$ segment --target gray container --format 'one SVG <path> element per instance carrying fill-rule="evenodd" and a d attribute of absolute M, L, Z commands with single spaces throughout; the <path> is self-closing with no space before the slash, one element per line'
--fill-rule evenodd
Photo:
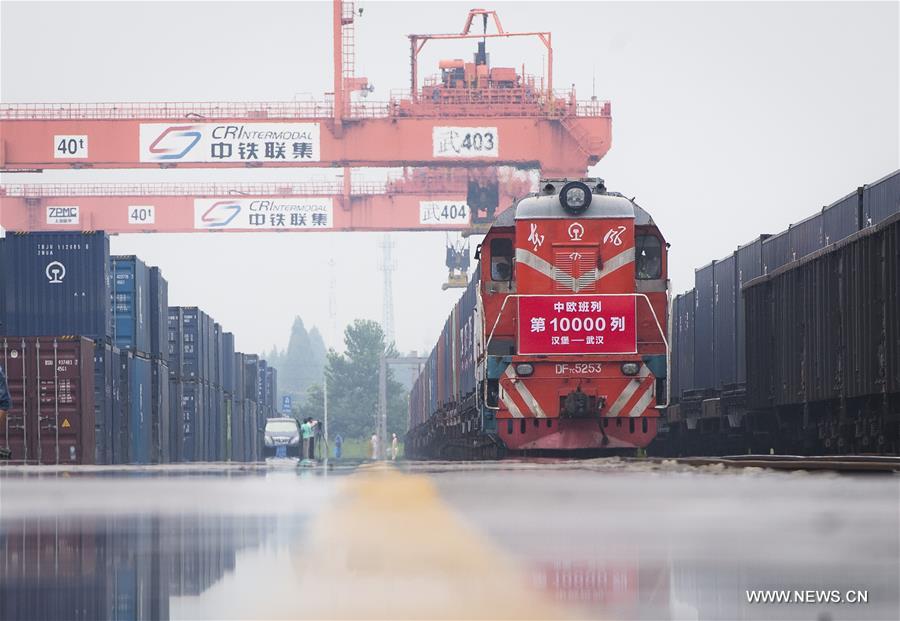
<path fill-rule="evenodd" d="M 716 386 L 715 359 L 715 290 L 714 271 L 715 261 L 695 271 L 695 313 L 694 336 L 694 389 L 710 389 Z"/>
<path fill-rule="evenodd" d="M 790 226 L 788 230 L 788 234 L 790 239 L 791 253 L 791 260 L 796 260 L 815 252 L 823 247 L 823 214 L 820 212 Z"/>
<path fill-rule="evenodd" d="M 714 277 L 714 328 L 715 332 L 714 381 L 713 387 L 718 388 L 736 382 L 736 279 L 735 254 L 714 263 L 713 271 Z"/>
<path fill-rule="evenodd" d="M 762 254 L 762 243 L 770 235 L 762 235 L 758 238 L 747 244 L 740 246 L 735 253 L 736 269 L 736 296 L 735 319 L 735 379 L 736 383 L 742 384 L 746 383 L 746 309 L 745 300 L 742 292 L 744 285 L 751 280 L 758 277 L 763 273 Z"/>
<path fill-rule="evenodd" d="M 672 384 L 671 395 L 673 402 L 679 401 L 683 393 L 694 388 L 694 378 L 693 333 L 695 297 L 693 289 L 675 297 L 672 307 L 672 350 L 671 354 L 672 374 Z"/>
<path fill-rule="evenodd" d="M 768 274 L 785 265 L 792 260 L 792 256 L 790 240 L 790 232 L 787 230 L 769 237 L 762 242 L 762 253 L 763 273 Z"/>
<path fill-rule="evenodd" d="M 823 244 L 828 245 L 836 243 L 859 231 L 863 208 L 863 198 L 862 187 L 858 190 L 836 201 L 823 209 Z"/>
<path fill-rule="evenodd" d="M 900 169 L 871 184 L 866 185 L 863 191 L 863 206 L 864 218 L 866 225 L 872 225 L 880 223 L 892 215 L 900 212 Z"/>

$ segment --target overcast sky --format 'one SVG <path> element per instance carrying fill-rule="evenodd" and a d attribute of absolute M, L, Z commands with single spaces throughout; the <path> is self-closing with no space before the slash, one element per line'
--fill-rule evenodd
<path fill-rule="evenodd" d="M 709 3 L 580 2 L 493 2 L 507 30 L 552 30 L 557 87 L 576 85 L 580 99 L 595 94 L 613 103 L 613 147 L 592 172 L 648 209 L 671 244 L 671 275 L 676 293 L 692 286 L 694 269 L 764 232 L 776 232 L 851 191 L 900 167 L 900 35 L 900 14 L 897 2 Z M 320 96 L 331 88 L 330 2 L 176 3 L 0 2 L 0 99 L 4 102 L 172 101 L 271 101 Z M 122 235 L 112 241 L 114 253 L 133 253 L 161 267 L 170 282 L 170 304 L 200 305 L 236 335 L 238 347 L 249 352 L 285 346 L 294 315 L 321 329 L 328 345 L 334 345 L 329 314 L 329 258 L 335 259 L 338 334 L 353 317 L 382 318 L 382 276 L 377 270 L 381 235 L 357 233 Z M 472 3 L 368 2 L 357 28 L 358 70 L 376 86 L 372 100 L 386 100 L 391 90 L 409 87 L 409 32 L 458 32 Z M 429 351 L 459 291 L 440 291 L 444 276 L 444 233 L 397 233 L 395 241 L 394 304 L 399 349 Z M 198 172 L 182 170 L 48 172 L 40 175 L 2 175 L 4 183 L 300 180 L 310 173 L 283 169 Z M 540 73 L 542 46 L 535 41 L 488 42 L 494 66 L 522 66 L 530 73 Z M 420 59 L 420 72 L 430 74 L 440 58 L 470 57 L 474 42 L 431 42 Z"/>

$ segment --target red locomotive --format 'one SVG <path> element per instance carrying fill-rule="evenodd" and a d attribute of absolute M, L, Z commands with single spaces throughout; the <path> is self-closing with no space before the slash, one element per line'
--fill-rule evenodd
<path fill-rule="evenodd" d="M 502 457 L 508 451 L 633 453 L 649 444 L 657 432 L 658 408 L 666 405 L 668 284 L 665 240 L 647 212 L 619 193 L 607 192 L 602 179 L 544 180 L 539 192 L 522 199 L 496 219 L 476 253 L 479 264 L 464 295 L 455 306 L 410 396 L 410 428 L 406 441 L 406 453 L 413 457 L 466 459 Z"/>

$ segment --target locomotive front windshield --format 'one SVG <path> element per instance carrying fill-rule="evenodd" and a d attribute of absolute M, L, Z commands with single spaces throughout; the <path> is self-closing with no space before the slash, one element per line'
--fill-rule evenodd
<path fill-rule="evenodd" d="M 660 239 L 653 235 L 638 235 L 635 239 L 635 256 L 636 278 L 642 280 L 651 280 L 661 278 L 662 264 L 662 251 Z"/>
<path fill-rule="evenodd" d="M 512 277 L 512 268 L 513 246 L 512 240 L 501 238 L 492 240 L 490 245 L 491 259 L 491 279 L 495 281 L 509 281 Z"/>

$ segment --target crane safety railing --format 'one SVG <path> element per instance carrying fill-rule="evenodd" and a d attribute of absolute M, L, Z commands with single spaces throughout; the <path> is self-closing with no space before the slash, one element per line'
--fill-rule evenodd
<path fill-rule="evenodd" d="M 277 182 L 236 184 L 202 183 L 113 184 L 16 184 L 0 185 L 0 196 L 31 198 L 105 196 L 292 196 L 319 195 L 340 195 L 343 191 L 342 183 L 340 179 L 292 183 L 281 183 Z M 361 181 L 351 183 L 351 195 L 378 195 L 390 193 L 404 193 L 404 187 L 395 181 Z M 405 190 L 410 193 L 423 192 L 422 187 Z"/>
<path fill-rule="evenodd" d="M 333 116 L 333 103 L 328 100 L 321 101 L 260 102 L 102 103 L 0 103 L 0 120 L 151 120 L 170 121 L 180 119 L 198 122 L 235 119 L 249 121 L 272 119 L 326 119 Z M 360 99 L 350 103 L 349 120 L 358 119 L 396 117 L 448 118 L 457 117 L 520 117 L 609 116 L 609 103 L 601 101 L 577 101 L 561 96 L 551 101 L 544 95 L 532 101 L 522 100 L 525 89 L 486 89 L 478 91 L 463 91 L 446 102 L 424 99 L 414 102 L 408 96 L 393 98 L 389 102 Z"/>

